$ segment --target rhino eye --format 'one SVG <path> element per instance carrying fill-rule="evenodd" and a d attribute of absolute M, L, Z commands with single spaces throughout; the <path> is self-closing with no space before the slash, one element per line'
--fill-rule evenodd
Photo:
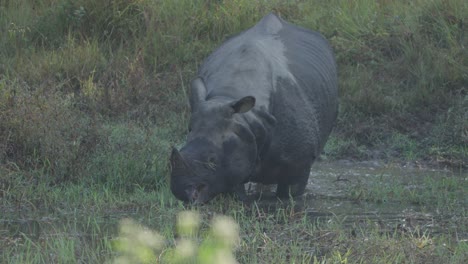
<path fill-rule="evenodd" d="M 212 156 L 208 157 L 206 164 L 206 167 L 213 170 L 216 168 L 216 158 L 215 156 Z"/>
<path fill-rule="evenodd" d="M 214 156 L 210 156 L 207 161 L 209 162 L 207 163 L 215 163 L 216 162 L 216 158 Z"/>

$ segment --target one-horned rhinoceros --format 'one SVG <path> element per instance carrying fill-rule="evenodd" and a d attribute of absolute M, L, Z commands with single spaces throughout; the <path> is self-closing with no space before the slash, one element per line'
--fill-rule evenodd
<path fill-rule="evenodd" d="M 289 23 L 273 14 L 269 14 L 253 27 L 229 39 L 210 55 L 199 68 L 198 77 L 192 81 L 190 98 L 191 114 L 189 131 L 186 144 L 179 151 L 173 147 L 171 158 L 172 170 L 170 184 L 173 194 L 180 200 L 197 203 L 204 203 L 218 194 L 232 192 L 237 193 L 240 198 L 245 198 L 244 183 L 251 181 L 264 184 L 277 184 L 276 194 L 280 197 L 303 195 L 307 183 L 312 163 L 320 154 L 336 120 L 338 104 L 337 87 L 337 71 L 333 53 L 327 41 L 318 33 Z"/>

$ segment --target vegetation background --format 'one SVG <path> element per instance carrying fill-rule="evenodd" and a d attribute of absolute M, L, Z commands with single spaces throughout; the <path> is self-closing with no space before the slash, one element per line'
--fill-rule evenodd
<path fill-rule="evenodd" d="M 419 163 L 451 168 L 466 169 L 468 161 L 468 2 L 463 0 L 416 0 L 412 1 L 362 0 L 351 1 L 287 0 L 115 0 L 111 1 L 77 0 L 1 0 L 0 7 L 0 192 L 2 213 L 56 207 L 64 196 L 66 207 L 94 204 L 97 210 L 106 202 L 120 209 L 126 195 L 155 190 L 158 201 L 177 204 L 167 192 L 168 162 L 170 147 L 184 142 L 189 114 L 187 95 L 190 82 L 204 58 L 228 37 L 253 25 L 266 14 L 273 11 L 290 22 L 321 32 L 334 48 L 339 67 L 340 110 L 338 123 L 324 152 L 322 159 L 378 160 Z"/>

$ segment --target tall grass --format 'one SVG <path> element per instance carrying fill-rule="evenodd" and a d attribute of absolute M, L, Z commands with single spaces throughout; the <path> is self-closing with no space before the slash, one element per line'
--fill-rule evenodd
<path fill-rule="evenodd" d="M 391 158 L 435 161 L 445 165 L 465 167 L 468 150 L 468 98 L 467 94 L 468 66 L 466 51 L 468 40 L 466 36 L 468 5 L 462 0 L 402 1 L 249 1 L 245 0 L 225 1 L 137 1 L 45 0 L 39 1 L 21 0 L 2 2 L 0 9 L 0 51 L 0 163 L 5 175 L 28 175 L 20 185 L 31 184 L 39 179 L 51 184 L 85 180 L 90 184 L 104 184 L 116 190 L 131 190 L 164 184 L 167 171 L 167 159 L 171 145 L 178 144 L 184 139 L 188 114 L 187 100 L 188 86 L 203 58 L 229 36 L 248 28 L 271 10 L 294 23 L 319 31 L 328 38 L 335 51 L 339 67 L 340 89 L 340 120 L 324 153 L 330 158 Z M 7 187 L 19 183 L 10 177 L 1 176 Z"/>

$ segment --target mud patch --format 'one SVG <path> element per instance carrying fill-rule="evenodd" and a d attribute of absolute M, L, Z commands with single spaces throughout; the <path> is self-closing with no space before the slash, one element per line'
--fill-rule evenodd
<path fill-rule="evenodd" d="M 353 233 L 363 232 L 376 229 L 383 233 L 390 233 L 399 232 L 418 236 L 444 233 L 452 235 L 458 241 L 468 241 L 468 175 L 463 172 L 406 166 L 386 165 L 376 161 L 356 163 L 341 161 L 330 163 L 323 162 L 314 164 L 305 194 L 302 198 L 294 200 L 294 212 L 304 212 L 313 221 L 321 223 L 335 224 L 348 229 Z M 263 193 L 257 201 L 259 208 L 269 212 L 290 206 L 287 201 L 280 201 L 274 198 L 273 187 L 263 187 Z"/>

